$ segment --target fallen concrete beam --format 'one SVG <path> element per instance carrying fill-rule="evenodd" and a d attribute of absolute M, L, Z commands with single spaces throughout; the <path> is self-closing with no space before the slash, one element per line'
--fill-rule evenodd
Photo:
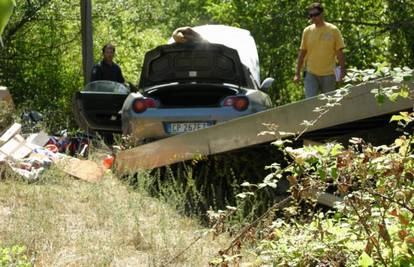
<path fill-rule="evenodd" d="M 273 141 L 281 137 L 280 132 L 289 132 L 294 133 L 314 131 L 359 120 L 409 109 L 413 106 L 412 100 L 400 98 L 395 103 L 388 100 L 379 106 L 371 90 L 380 86 L 376 83 L 370 83 L 350 88 L 348 93 L 337 106 L 333 106 L 329 112 L 320 118 L 311 126 L 306 128 L 301 124 L 305 121 L 312 121 L 319 115 L 314 112 L 315 108 L 326 105 L 326 101 L 316 97 L 311 98 L 278 107 L 251 115 L 239 118 L 198 131 L 175 136 L 119 152 L 116 156 L 115 168 L 118 173 L 133 173 L 141 169 L 150 169 L 200 157 L 234 150 L 259 144 Z M 264 123 L 277 125 L 277 130 L 274 135 L 257 135 L 261 132 L 268 130 Z M 335 91 L 325 95 L 333 96 L 339 92 Z M 414 91 L 414 84 L 410 84 L 410 89 Z"/>

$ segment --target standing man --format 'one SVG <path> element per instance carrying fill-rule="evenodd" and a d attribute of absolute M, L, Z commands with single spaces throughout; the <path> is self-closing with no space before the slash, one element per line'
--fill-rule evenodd
<path fill-rule="evenodd" d="M 320 92 L 324 93 L 335 90 L 336 85 L 336 81 L 342 81 L 345 75 L 345 59 L 343 49 L 345 46 L 340 32 L 336 26 L 328 22 L 324 21 L 324 9 L 320 3 L 312 3 L 307 9 L 309 17 L 313 24 L 305 28 L 303 32 L 301 44 L 297 62 L 296 72 L 294 78 L 294 82 L 300 82 L 300 73 L 305 62 L 304 80 L 305 94 L 306 98 L 315 96 Z M 339 69 L 336 78 L 335 74 L 336 58 L 339 64 Z"/>
<path fill-rule="evenodd" d="M 101 80 L 105 80 L 114 81 L 120 83 L 124 83 L 125 81 L 121 69 L 118 64 L 116 64 L 113 60 L 115 52 L 115 47 L 111 44 L 107 44 L 102 47 L 103 60 L 94 66 L 92 70 L 91 81 Z"/>

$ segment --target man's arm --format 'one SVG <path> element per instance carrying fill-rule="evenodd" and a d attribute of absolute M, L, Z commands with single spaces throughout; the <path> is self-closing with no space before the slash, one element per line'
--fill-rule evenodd
<path fill-rule="evenodd" d="M 203 39 L 200 34 L 193 30 L 191 27 L 187 26 L 186 27 L 182 27 L 178 28 L 173 32 L 172 36 L 176 43 L 185 43 L 190 41 L 194 42 L 198 42 L 203 41 Z"/>
<path fill-rule="evenodd" d="M 300 73 L 302 69 L 304 61 L 304 59 L 306 55 L 307 51 L 302 49 L 299 52 L 297 60 L 297 63 L 295 75 L 293 80 L 295 81 L 293 82 L 299 82 L 300 80 Z"/>
<path fill-rule="evenodd" d="M 345 63 L 345 56 L 343 52 L 343 51 L 342 47 L 341 49 L 337 50 L 336 54 L 340 68 L 340 81 L 342 81 L 346 74 Z"/>
<path fill-rule="evenodd" d="M 118 73 L 117 78 L 118 82 L 123 83 L 125 82 L 125 80 L 123 76 L 122 71 L 119 65 L 117 65 Z"/>
<path fill-rule="evenodd" d="M 102 76 L 100 68 L 98 64 L 94 66 L 93 66 L 91 74 L 91 78 L 90 81 L 92 82 L 98 80 L 102 80 Z"/>
<path fill-rule="evenodd" d="M 176 43 L 182 43 L 186 42 L 186 40 L 184 36 L 183 31 L 184 31 L 188 28 L 186 27 L 181 27 L 176 29 L 175 29 L 172 35 L 173 38 Z"/>

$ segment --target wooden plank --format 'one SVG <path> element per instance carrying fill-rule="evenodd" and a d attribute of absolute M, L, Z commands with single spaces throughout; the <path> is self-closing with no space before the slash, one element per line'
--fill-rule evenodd
<path fill-rule="evenodd" d="M 100 182 L 104 176 L 103 168 L 93 161 L 89 160 L 82 160 L 72 157 L 68 157 L 70 158 L 65 158 L 60 160 L 56 163 L 58 168 L 64 172 L 70 175 L 79 179 L 94 183 Z"/>

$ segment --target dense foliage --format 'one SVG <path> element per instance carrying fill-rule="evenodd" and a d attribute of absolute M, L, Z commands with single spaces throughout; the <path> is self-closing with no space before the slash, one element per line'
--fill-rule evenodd
<path fill-rule="evenodd" d="M 33 265 L 32 261 L 28 259 L 27 252 L 26 248 L 23 246 L 14 245 L 16 246 L 8 247 L 0 247 L 0 266 L 9 266 L 24 267 L 28 267 L 33 266 Z"/>
<path fill-rule="evenodd" d="M 353 145 L 347 149 L 337 143 L 294 150 L 286 149 L 294 161 L 287 171 L 292 174 L 289 178 L 293 198 L 298 204 L 285 209 L 285 220 L 280 219 L 254 230 L 260 233 L 260 240 L 251 252 L 257 256 L 256 261 L 259 265 L 277 263 L 283 266 L 313 266 L 324 264 L 331 266 L 370 266 L 375 265 L 388 266 L 411 266 L 414 262 L 414 241 L 412 220 L 414 208 L 413 196 L 414 190 L 412 148 L 412 134 L 398 139 L 391 145 L 376 147 L 365 143 L 359 139 L 351 140 Z M 304 214 L 299 203 L 316 201 L 317 194 L 333 184 L 337 189 L 337 193 L 346 197 L 345 201 L 338 206 L 338 211 L 325 214 L 316 212 L 310 209 Z M 393 118 L 405 124 L 412 120 L 412 114 L 404 113 Z M 281 170 L 275 167 L 275 175 Z"/>
<path fill-rule="evenodd" d="M 117 60 L 120 64 L 128 81 L 137 84 L 144 53 L 149 49 L 165 42 L 175 27 L 186 25 L 198 25 L 208 23 L 219 23 L 242 27 L 251 31 L 258 45 L 262 68 L 262 79 L 269 76 L 275 77 L 276 81 L 270 92 L 276 105 L 300 99 L 303 95 L 301 86 L 294 85 L 291 81 L 302 30 L 309 23 L 303 10 L 310 2 L 285 0 L 274 1 L 206 0 L 176 1 L 168 0 L 154 1 L 132 0 L 106 1 L 94 0 L 93 6 L 94 40 L 95 61 L 99 61 L 102 44 L 112 41 L 117 47 Z M 0 83 L 9 87 L 18 106 L 24 109 L 35 109 L 46 113 L 50 128 L 73 127 L 70 105 L 72 93 L 82 87 L 82 81 L 80 21 L 80 10 L 79 1 L 38 0 L 28 1 L 19 0 L 13 16 L 3 35 L 6 48 L 0 49 Z M 347 46 L 346 53 L 348 67 L 366 68 L 371 66 L 372 62 L 387 62 L 391 64 L 414 66 L 414 2 L 407 0 L 386 0 L 348 1 L 332 0 L 324 2 L 327 21 L 333 22 L 341 29 Z"/>
<path fill-rule="evenodd" d="M 387 145 L 374 146 L 359 138 L 352 138 L 347 147 L 339 143 L 329 143 L 324 145 L 306 146 L 294 149 L 290 139 L 281 139 L 272 143 L 283 151 L 289 164 L 285 167 L 276 162 L 266 167 L 271 171 L 260 184 L 245 182 L 241 185 L 247 190 L 238 196 L 244 199 L 254 196 L 265 187 L 277 188 L 280 179 L 288 179 L 290 186 L 290 195 L 280 202 L 275 199 L 275 204 L 259 217 L 248 224 L 236 234 L 233 242 L 212 263 L 225 266 L 229 263 L 249 262 L 254 266 L 410 266 L 414 264 L 414 226 L 412 222 L 414 217 L 413 141 L 412 124 L 414 120 L 414 113 L 403 112 L 392 117 L 391 123 L 397 123 L 402 135 L 391 144 Z M 380 104 L 384 101 L 381 95 L 393 100 L 399 97 L 412 97 L 408 90 L 408 85 L 413 79 L 413 71 L 408 68 L 396 68 L 392 70 L 385 68 L 385 74 L 389 71 L 400 86 L 387 86 L 388 81 L 384 80 L 382 85 L 371 91 Z M 323 211 L 317 208 L 317 200 L 322 192 L 330 192 L 343 198 L 333 210 Z M 218 234 L 226 228 L 225 224 L 243 207 L 229 207 L 226 212 L 221 211 L 217 212 L 222 225 L 220 229 L 215 228 Z M 332 104 L 332 100 L 326 99 L 327 105 L 315 109 L 315 113 L 323 116 Z M 254 255 L 253 259 L 243 259 L 241 250 L 246 248 L 250 255 Z M 381 72 L 364 71 L 360 77 L 365 81 L 368 73 L 382 76 Z M 342 89 L 342 97 L 346 96 L 346 89 Z M 333 101 L 340 104 L 341 96 Z M 286 201 L 291 204 L 287 205 L 280 205 Z"/>

